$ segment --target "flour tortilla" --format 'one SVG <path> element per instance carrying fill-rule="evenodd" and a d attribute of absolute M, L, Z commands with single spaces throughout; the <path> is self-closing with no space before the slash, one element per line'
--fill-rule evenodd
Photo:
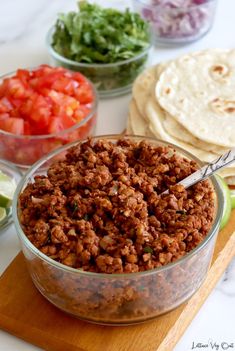
<path fill-rule="evenodd" d="M 172 143 L 190 152 L 203 161 L 207 161 L 208 162 L 214 160 L 217 156 L 216 154 L 210 153 L 194 147 L 189 144 L 181 142 L 181 141 L 168 135 L 168 133 L 163 129 L 161 117 L 159 118 L 155 118 L 153 122 L 148 125 L 141 115 L 134 100 L 132 100 L 129 106 L 128 126 L 130 126 L 128 131 L 132 132 L 136 135 L 139 135 L 155 137 L 159 139 L 164 140 L 170 143 Z M 150 99 L 148 99 L 146 107 L 146 111 L 150 113 L 156 113 L 158 106 L 154 106 L 154 99 L 152 104 Z M 147 113 L 146 113 L 146 117 L 148 117 Z"/>
<path fill-rule="evenodd" d="M 144 117 L 144 107 L 151 88 L 154 83 L 155 85 L 156 79 L 156 70 L 157 66 L 153 66 L 148 68 L 142 73 L 138 76 L 133 85 L 132 91 L 133 97 L 135 100 L 138 109 L 140 114 Z"/>
<path fill-rule="evenodd" d="M 168 64 L 160 76 L 155 89 L 156 98 L 162 108 L 193 135 L 203 141 L 229 148 L 235 146 L 235 100 L 234 96 L 235 86 L 235 50 L 212 50 L 200 52 L 195 55 L 189 55 Z"/>
<path fill-rule="evenodd" d="M 148 100 L 146 104 L 145 111 L 145 115 L 148 120 L 151 132 L 159 138 L 170 143 L 172 143 L 186 150 L 191 153 L 197 157 L 201 160 L 206 162 L 210 162 L 214 160 L 218 155 L 214 153 L 203 150 L 199 148 L 195 147 L 172 136 L 165 130 L 163 124 L 164 120 L 164 116 L 159 106 L 152 95 Z"/>
<path fill-rule="evenodd" d="M 131 135 L 135 133 L 133 132 L 130 118 L 130 117 L 130 111 L 127 119 L 126 134 L 127 134 Z"/>
<path fill-rule="evenodd" d="M 155 88 L 157 82 L 161 74 L 172 61 L 168 61 L 168 62 L 155 65 L 146 69 L 136 80 L 133 87 L 133 98 L 135 101 L 138 110 L 144 119 L 145 117 L 145 107 L 146 103 L 152 92 Z M 210 151 L 218 155 L 226 152 L 227 148 L 225 148 L 199 140 L 199 139 L 194 137 L 191 133 L 177 122 L 172 116 L 161 109 L 158 109 L 158 114 L 164 114 L 163 118 L 163 122 L 164 128 L 170 135 L 182 141 L 198 147 L 203 150 Z M 190 59 L 190 55 L 186 55 L 179 59 L 180 60 L 184 59 L 185 60 Z M 201 54 L 201 52 L 197 52 L 192 55 L 197 56 Z"/>
<path fill-rule="evenodd" d="M 212 153 L 205 152 L 205 151 L 194 147 L 190 144 L 184 143 L 176 138 L 172 138 L 164 129 L 164 123 L 160 123 L 164 121 L 161 117 L 161 109 L 158 104 L 157 108 L 150 105 L 147 107 L 147 111 L 152 111 L 153 108 L 158 114 L 158 118 L 152 123 L 148 127 L 148 125 L 141 115 L 134 100 L 132 100 L 129 107 L 129 114 L 127 124 L 127 134 L 131 134 L 147 136 L 154 137 L 169 142 L 181 147 L 190 152 L 203 161 L 210 162 L 214 160 L 217 156 L 216 154 Z M 225 178 L 228 184 L 235 185 L 235 167 L 231 166 L 218 172 L 221 176 Z"/>
<path fill-rule="evenodd" d="M 129 114 L 128 118 L 130 122 L 129 122 L 134 135 L 141 135 L 146 136 L 147 130 L 147 125 L 138 110 L 136 104 L 134 100 L 133 99 L 130 103 L 129 108 Z"/>
<path fill-rule="evenodd" d="M 190 144 L 194 146 L 197 146 L 202 149 L 206 151 L 210 151 L 218 155 L 220 155 L 224 153 L 228 150 L 228 148 L 209 143 L 203 141 L 195 137 L 189 132 L 173 118 L 170 114 L 166 113 L 164 113 L 165 117 L 163 123 L 163 125 L 166 131 L 172 136 L 180 139 L 180 140 Z"/>
<path fill-rule="evenodd" d="M 147 136 L 154 137 L 154 136 L 149 129 L 149 127 L 148 125 L 141 115 L 134 100 L 133 99 L 130 103 L 129 107 L 128 124 L 128 129 L 127 131 L 134 135 Z"/>
<path fill-rule="evenodd" d="M 134 84 L 133 91 L 133 98 L 129 107 L 129 115 L 128 117 L 129 123 L 134 134 L 148 136 L 154 136 L 162 140 L 172 143 L 185 149 L 204 161 L 209 162 L 213 160 L 217 157 L 217 154 L 212 152 L 208 152 L 182 141 L 167 133 L 163 125 L 165 118 L 164 112 L 155 99 L 154 96 L 156 81 L 160 76 L 168 64 L 160 64 L 155 66 L 150 71 L 150 67 L 146 75 L 141 74 Z M 156 79 L 150 79 L 149 74 L 154 74 Z M 144 84 L 140 85 L 142 81 Z M 137 80 L 142 77 L 143 79 Z M 140 106 L 140 109 L 137 107 Z"/>
<path fill-rule="evenodd" d="M 184 148 L 204 161 L 209 162 L 215 159 L 217 155 L 225 152 L 228 147 L 219 146 L 199 139 L 191 133 L 166 111 L 164 111 L 155 98 L 155 114 L 150 114 L 157 116 L 157 120 L 149 122 L 146 111 L 152 110 L 148 106 L 146 110 L 146 105 L 151 98 L 152 91 L 155 91 L 155 86 L 160 76 L 168 66 L 170 66 L 171 62 L 164 64 L 159 64 L 149 68 L 140 75 L 135 82 L 133 88 L 133 100 L 130 106 L 127 131 L 130 134 L 139 134 L 147 136 L 154 136 Z M 216 50 L 212 50 L 202 51 L 181 57 L 175 62 L 184 63 L 191 60 L 191 57 L 205 56 L 205 53 L 215 55 L 223 53 L 225 52 L 222 50 Z M 235 168 L 227 170 L 227 168 L 219 172 L 221 176 L 225 177 L 229 184 L 235 184 Z M 132 125 L 134 125 L 134 129 L 133 131 Z M 216 78 L 221 78 L 220 76 Z"/>

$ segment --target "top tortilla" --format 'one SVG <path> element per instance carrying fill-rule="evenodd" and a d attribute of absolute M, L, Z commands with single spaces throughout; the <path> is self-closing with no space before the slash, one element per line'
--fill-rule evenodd
<path fill-rule="evenodd" d="M 161 74 L 172 61 L 167 61 L 169 62 L 158 64 L 148 68 L 142 73 L 138 77 L 134 83 L 133 88 L 133 98 L 136 104 L 138 110 L 141 115 L 146 121 L 148 124 L 148 118 L 146 119 L 146 105 L 151 97 L 152 93 Z M 177 139 L 192 145 L 192 146 L 196 146 L 203 150 L 215 153 L 219 155 L 226 152 L 227 148 L 226 148 L 203 141 L 195 137 L 186 129 L 175 120 L 170 114 L 163 110 L 159 107 L 157 110 L 157 115 L 162 115 L 162 122 L 166 131 L 172 136 Z M 196 52 L 191 55 L 197 56 L 201 54 L 201 52 Z M 138 116 L 136 116 L 136 124 L 139 124 Z M 132 113 L 131 116 L 133 121 L 135 118 Z M 158 104 L 156 100 L 155 106 Z M 144 122 L 142 120 L 142 125 Z M 131 110 L 131 104 L 130 107 Z"/>
<path fill-rule="evenodd" d="M 160 75 L 155 88 L 156 98 L 162 108 L 173 118 L 189 131 L 193 136 L 206 142 L 226 147 L 235 147 L 235 100 L 234 96 L 235 88 L 235 50 L 210 50 L 201 52 L 194 55 L 188 55 L 168 64 L 164 70 Z"/>

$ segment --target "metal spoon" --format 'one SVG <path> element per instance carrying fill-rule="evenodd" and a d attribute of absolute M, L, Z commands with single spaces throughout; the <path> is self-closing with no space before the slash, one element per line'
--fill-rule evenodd
<path fill-rule="evenodd" d="M 224 154 L 220 156 L 210 163 L 204 166 L 179 182 L 176 184 L 180 184 L 184 186 L 184 188 L 187 188 L 201 181 L 210 176 L 219 170 L 227 166 L 235 161 L 235 147 Z M 161 194 L 167 194 L 170 190 L 166 190 L 166 191 Z"/>

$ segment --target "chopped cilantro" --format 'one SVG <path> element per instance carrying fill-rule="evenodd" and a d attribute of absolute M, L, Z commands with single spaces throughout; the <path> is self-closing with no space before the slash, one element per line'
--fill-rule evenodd
<path fill-rule="evenodd" d="M 85 214 L 83 218 L 84 220 L 88 221 L 89 219 L 89 218 L 88 214 Z"/>
<path fill-rule="evenodd" d="M 72 215 L 74 215 L 78 208 L 78 203 L 75 201 L 72 205 Z"/>
<path fill-rule="evenodd" d="M 85 1 L 78 2 L 79 12 L 70 12 L 66 14 L 60 14 L 55 26 L 55 31 L 53 35 L 52 44 L 54 50 L 63 56 L 74 61 L 86 63 L 113 63 L 132 58 L 149 46 L 150 39 L 149 30 L 149 25 L 141 18 L 139 14 L 131 12 L 128 8 L 124 12 L 111 8 L 103 8 L 96 4 L 91 4 Z"/>
<path fill-rule="evenodd" d="M 152 254 L 153 253 L 153 249 L 151 247 L 147 246 L 142 250 L 146 253 L 151 253 Z"/>
<path fill-rule="evenodd" d="M 177 210 L 176 213 L 179 214 L 186 215 L 187 211 L 186 213 L 186 210 Z"/>

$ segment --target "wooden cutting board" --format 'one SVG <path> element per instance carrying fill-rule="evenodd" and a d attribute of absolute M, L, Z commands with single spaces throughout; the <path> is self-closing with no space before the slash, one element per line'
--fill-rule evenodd
<path fill-rule="evenodd" d="M 112 327 L 93 325 L 74 318 L 62 312 L 44 299 L 34 286 L 28 274 L 22 253 L 17 256 L 0 278 L 0 328 L 1 328 L 45 350 L 56 351 L 171 351 L 186 329 L 214 287 L 227 266 L 235 254 L 235 210 L 233 210 L 230 221 L 224 230 L 219 233 L 212 264 L 206 279 L 204 283 L 194 296 L 186 303 L 173 311 L 157 318 L 153 321 L 138 325 L 122 327 Z"/>

